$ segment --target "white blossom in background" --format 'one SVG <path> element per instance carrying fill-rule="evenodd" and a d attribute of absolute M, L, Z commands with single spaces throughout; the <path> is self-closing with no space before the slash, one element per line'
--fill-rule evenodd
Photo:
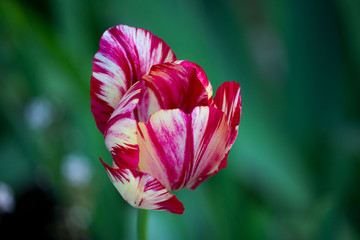
<path fill-rule="evenodd" d="M 63 176 L 66 180 L 68 184 L 74 187 L 84 187 L 88 184 L 92 177 L 92 172 L 89 160 L 85 155 L 78 153 L 70 153 L 63 158 L 63 162 L 61 168 L 62 174 Z"/>
<path fill-rule="evenodd" d="M 25 108 L 25 119 L 29 127 L 33 130 L 41 130 L 46 128 L 52 123 L 53 119 L 53 106 L 51 102 L 47 99 L 43 97 L 35 97 L 29 102 Z"/>
<path fill-rule="evenodd" d="M 15 206 L 15 202 L 13 190 L 6 184 L 2 182 L 0 182 L 0 213 L 10 213 L 14 210 Z"/>

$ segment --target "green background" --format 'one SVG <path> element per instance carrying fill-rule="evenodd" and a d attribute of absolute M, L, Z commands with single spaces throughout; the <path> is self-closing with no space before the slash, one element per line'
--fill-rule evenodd
<path fill-rule="evenodd" d="M 0 214 L 0 235 L 9 230 L 23 228 L 29 236 L 39 239 L 93 239 L 104 240 L 135 239 L 136 210 L 125 203 L 111 183 L 99 161 L 99 156 L 110 162 L 110 156 L 104 145 L 103 137 L 96 127 L 90 108 L 89 88 L 92 71 L 92 59 L 97 50 L 101 35 L 107 29 L 120 23 L 147 29 L 164 40 L 173 50 L 178 58 L 195 62 L 203 67 L 215 90 L 224 81 L 235 81 L 241 84 L 243 107 L 238 137 L 229 155 L 227 167 L 198 187 L 195 191 L 183 190 L 175 193 L 185 207 L 184 215 L 176 215 L 166 212 L 149 212 L 149 239 L 270 239 L 279 240 L 334 239 L 345 240 L 360 239 L 360 2 L 356 0 L 255 0 L 232 1 L 180 0 L 126 1 L 104 0 L 54 0 L 48 1 L 2 0 L 0 7 L 0 182 L 7 184 L 13 191 L 16 202 L 13 211 Z M 82 156 L 90 174 L 87 182 L 75 187 L 64 177 L 64 162 L 69 154 Z M 44 107 L 48 122 L 33 126 L 28 113 L 35 102 Z M 45 205 L 41 199 L 48 199 Z"/>

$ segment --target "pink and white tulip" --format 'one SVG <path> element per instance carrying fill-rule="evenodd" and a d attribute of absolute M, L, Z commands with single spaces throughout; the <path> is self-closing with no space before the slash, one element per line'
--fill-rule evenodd
<path fill-rule="evenodd" d="M 91 80 L 91 108 L 99 130 L 104 134 L 106 146 L 113 156 L 112 167 L 101 160 L 111 180 L 124 199 L 131 205 L 138 208 L 154 210 L 166 210 L 180 215 L 184 210 L 183 204 L 170 191 L 185 188 L 193 190 L 201 183 L 227 165 L 227 156 L 236 138 L 241 114 L 241 97 L 239 84 L 234 82 L 226 82 L 220 86 L 213 99 L 212 87 L 200 65 L 187 61 L 179 61 L 164 41 L 145 30 L 119 25 L 106 31 L 100 42 L 100 49 L 96 54 L 93 61 L 93 74 Z"/>

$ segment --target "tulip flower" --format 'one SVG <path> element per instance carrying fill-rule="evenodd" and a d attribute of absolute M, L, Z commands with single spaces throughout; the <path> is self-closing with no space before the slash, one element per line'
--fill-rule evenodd
<path fill-rule="evenodd" d="M 91 108 L 98 128 L 104 134 L 105 144 L 112 155 L 113 161 L 111 167 L 102 161 L 111 181 L 122 196 L 133 207 L 152 210 L 165 210 L 181 215 L 184 210 L 183 204 L 170 191 L 186 188 L 193 190 L 204 181 L 227 165 L 227 157 L 237 135 L 241 112 L 240 84 L 233 82 L 225 82 L 218 89 L 214 98 L 212 92 L 212 87 L 203 69 L 195 63 L 177 60 L 175 55 L 165 42 L 148 31 L 123 25 L 119 25 L 106 31 L 101 38 L 100 47 L 93 60 L 93 72 L 91 80 Z"/>

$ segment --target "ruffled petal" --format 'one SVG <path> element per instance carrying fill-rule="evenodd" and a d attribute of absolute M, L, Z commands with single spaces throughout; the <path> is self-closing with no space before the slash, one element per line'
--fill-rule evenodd
<path fill-rule="evenodd" d="M 148 74 L 153 65 L 166 62 L 171 62 L 176 60 L 176 56 L 165 42 L 148 31 L 143 29 L 136 28 L 123 25 L 119 25 L 106 31 L 103 35 L 100 42 L 100 48 L 93 60 L 93 73 L 91 79 L 91 108 L 99 130 L 104 133 L 106 123 L 110 117 L 112 113 L 119 103 L 122 97 L 132 84 L 140 80 L 142 76 Z"/>
<path fill-rule="evenodd" d="M 209 106 L 208 94 L 204 86 L 198 76 L 197 68 L 188 66 L 185 67 L 178 63 L 163 63 L 152 67 L 149 75 L 143 76 L 143 80 L 146 87 L 146 92 L 142 97 L 137 109 L 139 114 L 139 121 L 147 122 L 150 115 L 156 111 L 162 109 L 174 109 L 178 108 L 186 113 L 190 113 L 196 106 Z"/>
<path fill-rule="evenodd" d="M 105 144 L 108 149 L 114 157 L 114 161 L 117 166 L 125 168 L 136 169 L 138 164 L 139 158 L 139 154 L 137 140 L 137 123 L 132 114 L 134 109 L 138 103 L 141 91 L 141 83 L 137 82 L 127 91 L 121 100 L 120 103 L 111 116 L 106 126 L 105 134 Z"/>
<path fill-rule="evenodd" d="M 163 210 L 171 212 L 177 214 L 182 214 L 184 210 L 183 204 L 177 199 L 175 195 L 171 194 L 161 183 L 150 175 L 146 173 L 137 170 L 121 168 L 113 168 L 109 166 L 100 159 L 107 172 L 110 179 L 113 183 L 115 187 L 127 203 L 128 202 L 132 207 L 150 210 Z"/>
<path fill-rule="evenodd" d="M 225 114 L 213 107 L 196 107 L 191 114 L 186 114 L 182 111 L 178 109 L 172 110 L 161 110 L 153 114 L 147 124 L 142 122 L 138 123 L 139 165 L 139 169 L 150 174 L 160 181 L 167 189 L 174 190 L 180 189 L 186 187 L 193 189 L 210 176 L 217 173 L 220 162 L 224 157 L 228 132 L 228 126 L 226 121 Z"/>

